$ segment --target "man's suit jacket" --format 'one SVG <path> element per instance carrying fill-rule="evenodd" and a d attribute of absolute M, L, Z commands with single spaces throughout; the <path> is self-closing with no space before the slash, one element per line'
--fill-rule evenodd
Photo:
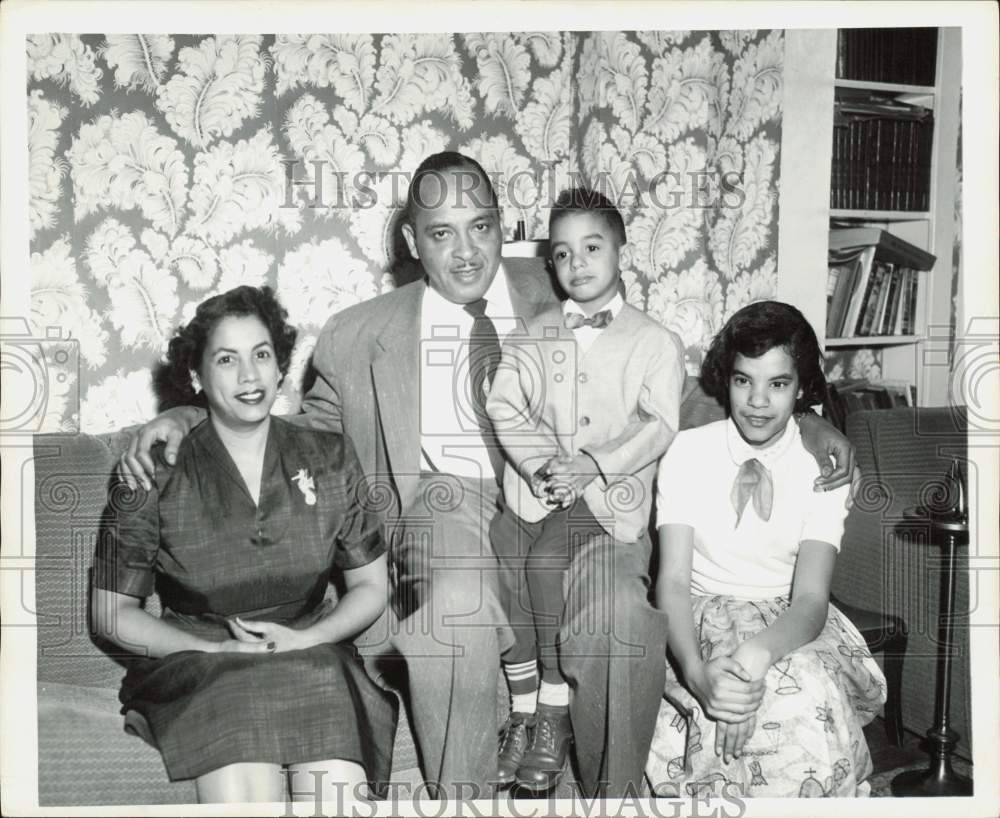
<path fill-rule="evenodd" d="M 578 348 L 573 331 L 564 326 L 562 308 L 555 306 L 528 322 L 526 334 L 513 333 L 505 340 L 502 360 L 486 406 L 508 459 L 503 482 L 505 501 L 518 516 L 531 523 L 543 519 L 550 511 L 532 492 L 527 478 L 556 454 L 572 456 L 584 451 L 595 460 L 602 474 L 584 489 L 584 499 L 593 516 L 619 541 L 633 542 L 647 529 L 652 503 L 652 487 L 657 463 L 678 430 L 681 396 L 684 384 L 683 349 L 676 335 L 626 302 L 585 353 Z"/>
<path fill-rule="evenodd" d="M 422 279 L 332 315 L 317 340 L 312 363 L 317 378 L 302 402 L 310 424 L 347 434 L 353 442 L 363 471 L 369 477 L 368 502 L 375 506 L 388 526 L 416 499 L 420 464 L 420 350 L 421 304 L 427 285 Z M 548 274 L 542 269 L 531 268 L 517 271 L 501 270 L 498 274 L 506 276 L 514 316 L 526 320 L 557 303 Z"/>

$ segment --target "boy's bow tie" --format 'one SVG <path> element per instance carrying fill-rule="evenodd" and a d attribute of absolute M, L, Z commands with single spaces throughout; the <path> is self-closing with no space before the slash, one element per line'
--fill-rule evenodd
<path fill-rule="evenodd" d="M 564 324 L 567 329 L 573 330 L 585 326 L 592 327 L 596 329 L 604 329 L 611 323 L 613 316 L 611 310 L 601 310 L 589 318 L 580 313 L 574 312 L 569 312 L 564 315 Z"/>

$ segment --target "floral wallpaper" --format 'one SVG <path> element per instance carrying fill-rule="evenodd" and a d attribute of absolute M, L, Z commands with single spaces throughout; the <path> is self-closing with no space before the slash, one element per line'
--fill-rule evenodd
<path fill-rule="evenodd" d="M 749 302 L 774 297 L 777 283 L 777 210 L 784 44 L 782 31 L 662 31 L 634 33 L 604 32 L 587 35 L 582 43 L 578 81 L 579 111 L 573 127 L 585 181 L 611 191 L 622 209 L 633 252 L 633 269 L 623 271 L 628 300 L 678 333 L 687 351 L 687 370 L 697 374 L 704 349 L 729 317 Z"/>
<path fill-rule="evenodd" d="M 475 156 L 493 177 L 503 205 L 506 238 L 524 221 L 528 239 L 547 234 L 547 205 L 564 186 L 586 182 L 611 194 L 621 206 L 636 253 L 624 274 L 629 300 L 681 334 L 695 371 L 704 348 L 728 316 L 743 304 L 775 295 L 783 39 L 781 31 L 533 32 L 461 34 L 100 35 L 40 34 L 27 37 L 31 332 L 45 339 L 50 386 L 43 430 L 102 432 L 146 420 L 158 409 L 149 374 L 171 336 L 204 298 L 243 283 L 273 285 L 301 333 L 276 413 L 297 410 L 302 376 L 320 328 L 331 313 L 390 289 L 415 273 L 398 233 L 398 209 L 412 171 L 427 154 L 450 148 Z"/>

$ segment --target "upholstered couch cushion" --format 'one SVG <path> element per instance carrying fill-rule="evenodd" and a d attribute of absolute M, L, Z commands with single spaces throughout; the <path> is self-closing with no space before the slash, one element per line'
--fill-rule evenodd
<path fill-rule="evenodd" d="M 138 738 L 125 732 L 116 689 L 50 683 L 38 683 L 38 709 L 39 803 L 44 806 L 59 805 L 88 806 L 124 804 L 155 804 L 192 803 L 196 802 L 194 781 L 172 783 L 167 779 L 159 752 Z"/>

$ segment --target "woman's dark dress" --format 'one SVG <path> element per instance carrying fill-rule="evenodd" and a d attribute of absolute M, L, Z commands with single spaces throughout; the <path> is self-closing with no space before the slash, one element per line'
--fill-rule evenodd
<path fill-rule="evenodd" d="M 225 619 L 233 617 L 279 622 L 290 627 L 305 627 L 330 609 L 323 597 L 333 573 L 369 564 L 386 550 L 377 517 L 361 509 L 362 474 L 351 444 L 343 435 L 300 428 L 279 418 L 272 418 L 265 453 L 259 503 L 256 507 L 239 472 L 209 420 L 200 425 L 182 442 L 174 468 L 166 465 L 157 449 L 156 489 L 115 498 L 95 555 L 94 583 L 97 587 L 146 598 L 156 588 L 163 605 L 163 618 L 175 626 L 216 642 L 231 638 Z M 383 783 L 389 779 L 397 713 L 396 698 L 371 682 L 351 644 L 325 644 L 302 650 L 264 654 L 178 652 L 159 659 L 137 657 L 131 662 L 120 693 L 124 713 L 132 709 L 145 717 L 171 780 L 188 779 L 236 762 L 298 763 L 341 758 L 363 764 L 369 781 Z M 314 482 L 312 492 L 295 476 L 302 472 Z"/>

